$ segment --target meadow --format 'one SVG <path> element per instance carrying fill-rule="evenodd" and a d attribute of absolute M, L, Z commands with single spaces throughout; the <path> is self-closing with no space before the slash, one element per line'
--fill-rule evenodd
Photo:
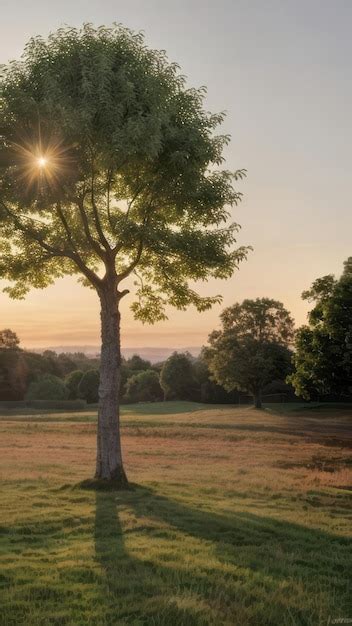
<path fill-rule="evenodd" d="M 352 449 L 351 434 L 352 408 L 347 406 L 267 406 L 264 412 L 245 407 L 168 403 L 126 406 L 123 410 L 122 431 L 125 465 L 132 489 L 124 492 L 97 490 L 82 482 L 93 474 L 95 454 L 96 410 L 72 413 L 17 410 L 0 414 L 1 445 L 1 602 L 0 623 L 7 626 L 74 625 L 205 625 L 209 624 L 286 626 L 326 624 L 335 619 L 352 619 L 351 595 L 352 547 Z"/>

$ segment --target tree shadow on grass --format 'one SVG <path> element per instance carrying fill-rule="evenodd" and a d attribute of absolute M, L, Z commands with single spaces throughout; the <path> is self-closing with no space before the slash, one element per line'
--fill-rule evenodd
<path fill-rule="evenodd" d="M 329 615 L 348 616 L 349 589 L 348 584 L 351 561 L 351 550 L 347 539 L 302 526 L 244 512 L 221 514 L 191 508 L 183 503 L 168 499 L 145 487 L 137 487 L 134 491 L 121 494 L 96 492 L 95 546 L 97 559 L 104 570 L 107 590 L 104 601 L 105 623 L 110 624 L 124 623 L 161 625 L 242 624 L 278 625 L 323 623 Z M 137 533 L 130 543 L 130 533 Z M 133 551 L 127 547 L 126 543 L 134 546 Z"/>
<path fill-rule="evenodd" d="M 201 624 L 206 622 L 190 620 L 187 612 L 170 601 L 172 591 L 167 570 L 149 560 L 136 558 L 130 555 L 125 545 L 127 534 L 134 532 L 133 528 L 122 529 L 118 508 L 124 502 L 131 503 L 131 494 L 126 493 L 117 500 L 116 493 L 99 491 L 96 494 L 95 541 L 96 557 L 102 568 L 105 575 L 106 587 L 104 591 L 102 623 L 110 625 L 121 624 L 151 624 L 168 626 L 186 624 Z M 144 533 L 143 527 L 139 526 L 138 532 Z"/>

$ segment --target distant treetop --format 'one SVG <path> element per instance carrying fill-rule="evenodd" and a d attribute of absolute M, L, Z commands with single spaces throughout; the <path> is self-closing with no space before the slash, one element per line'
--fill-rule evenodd
<path fill-rule="evenodd" d="M 10 329 L 5 329 L 0 331 L 0 348 L 14 349 L 19 347 L 20 340 L 19 339 L 16 333 L 14 332 Z"/>

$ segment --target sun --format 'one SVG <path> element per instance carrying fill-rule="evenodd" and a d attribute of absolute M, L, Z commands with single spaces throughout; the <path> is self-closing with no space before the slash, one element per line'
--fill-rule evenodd
<path fill-rule="evenodd" d="M 37 159 L 37 163 L 40 168 L 42 168 L 46 166 L 48 162 L 47 158 L 46 158 L 42 156 Z"/>
<path fill-rule="evenodd" d="M 50 188 L 52 189 L 60 187 L 62 183 L 70 174 L 73 166 L 72 147 L 65 144 L 61 138 L 49 137 L 40 137 L 33 141 L 33 139 L 22 140 L 17 143 L 12 143 L 11 148 L 13 155 L 13 161 L 18 181 L 22 183 L 28 190 L 37 188 L 42 192 L 44 188 Z"/>

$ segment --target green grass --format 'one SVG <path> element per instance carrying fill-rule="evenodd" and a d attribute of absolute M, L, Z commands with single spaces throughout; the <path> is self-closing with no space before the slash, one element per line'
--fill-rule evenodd
<path fill-rule="evenodd" d="M 79 484 L 91 474 L 94 463 L 95 427 L 88 412 L 80 423 L 60 414 L 39 422 L 18 420 L 13 416 L 1 422 L 2 513 L 1 518 L 0 623 L 7 626 L 68 625 L 112 626 L 121 624 L 178 626 L 218 624 L 262 626 L 320 625 L 337 618 L 352 618 L 350 577 L 352 561 L 351 531 L 352 511 L 351 447 L 350 432 L 352 414 L 349 408 L 306 412 L 304 408 L 288 414 L 256 411 L 249 408 L 195 406 L 173 402 L 173 411 L 164 412 L 163 405 L 134 405 L 123 411 L 123 440 L 127 470 L 134 489 L 118 493 L 85 489 Z"/>
<path fill-rule="evenodd" d="M 213 409 L 215 405 L 209 405 L 200 403 L 183 401 L 167 401 L 169 402 L 143 403 L 124 405 L 121 408 L 121 414 L 124 415 L 136 414 L 141 415 L 171 415 L 192 412 L 207 409 Z"/>
<path fill-rule="evenodd" d="M 72 421 L 79 422 L 96 421 L 97 415 L 97 408 L 94 404 L 90 409 L 89 404 L 87 408 L 75 410 L 55 409 L 35 409 L 27 407 L 9 410 L 8 408 L 0 410 L 0 421 L 7 421 L 11 420 L 28 421 L 29 418 L 32 421 Z M 124 405 L 121 408 L 121 416 L 138 415 L 172 415 L 192 412 L 201 410 L 218 408 L 216 407 L 220 405 L 209 405 L 200 403 L 183 401 L 171 401 L 167 402 L 143 403 Z"/>
<path fill-rule="evenodd" d="M 33 421 L 37 420 L 48 421 L 75 421 L 79 422 L 96 421 L 97 413 L 97 405 L 89 406 L 81 409 L 50 409 L 23 407 L 11 409 L 0 407 L 0 420 L 6 421 L 15 419 L 27 421 L 29 418 Z M 144 403 L 130 404 L 121 406 L 121 416 L 127 416 L 131 415 L 136 416 L 148 415 L 149 416 L 175 415 L 197 411 L 212 410 L 230 408 L 236 409 L 240 408 L 245 410 L 251 405 L 224 405 L 208 404 L 186 401 L 168 401 L 166 402 Z M 344 408 L 352 410 L 352 404 L 344 403 L 292 402 L 290 403 L 265 403 L 263 407 L 265 411 L 277 414 L 287 414 L 292 412 L 317 410 L 319 411 L 335 409 L 339 410 Z"/>

